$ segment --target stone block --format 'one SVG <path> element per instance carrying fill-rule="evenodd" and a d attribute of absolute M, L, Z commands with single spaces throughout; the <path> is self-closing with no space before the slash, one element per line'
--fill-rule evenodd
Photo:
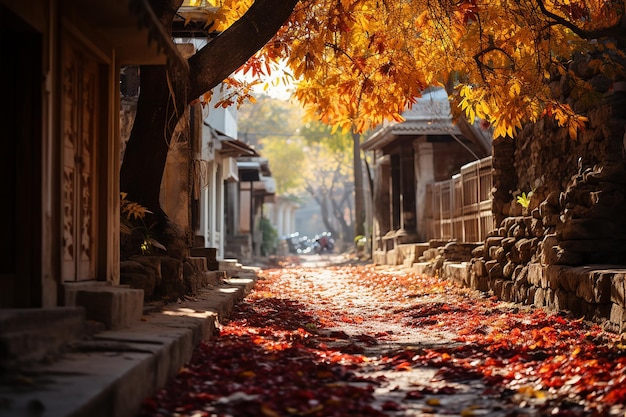
<path fill-rule="evenodd" d="M 528 272 L 527 279 L 530 284 L 538 287 L 542 287 L 542 281 L 544 273 L 544 268 L 541 264 L 537 263 L 529 263 L 528 266 Z"/>
<path fill-rule="evenodd" d="M 491 246 L 493 247 L 489 247 L 488 254 L 488 258 L 489 260 L 493 260 L 497 259 L 497 257 L 498 251 L 502 249 L 500 246 Z"/>
<path fill-rule="evenodd" d="M 485 244 L 486 248 L 489 248 L 495 246 L 500 246 L 503 239 L 503 237 L 499 236 L 492 236 L 494 237 L 489 237 L 485 240 Z"/>
<path fill-rule="evenodd" d="M 500 263 L 496 260 L 491 260 L 486 262 L 485 263 L 485 267 L 488 273 L 493 267 L 494 267 Z"/>
<path fill-rule="evenodd" d="M 406 253 L 402 250 L 401 246 L 403 245 L 398 245 L 394 250 L 395 255 L 395 259 L 393 264 L 390 265 L 403 265 L 403 262 L 405 258 Z"/>
<path fill-rule="evenodd" d="M 584 256 L 580 253 L 572 250 L 559 248 L 557 247 L 555 252 L 556 258 L 554 264 L 559 265 L 563 265 L 576 266 L 584 264 L 585 262 Z"/>
<path fill-rule="evenodd" d="M 544 288 L 539 288 L 535 287 L 534 292 L 534 299 L 533 304 L 537 307 L 542 307 L 547 306 L 546 294 L 546 290 L 542 289 Z"/>
<path fill-rule="evenodd" d="M 610 238 L 613 234 L 614 225 L 612 221 L 605 219 L 598 219 L 588 218 L 586 219 L 573 219 L 562 225 L 560 229 L 561 236 L 563 240 L 596 239 Z"/>
<path fill-rule="evenodd" d="M 503 274 L 503 268 L 502 264 L 498 263 L 497 263 L 490 269 L 489 270 L 489 276 L 490 280 L 502 279 L 504 277 Z"/>
<path fill-rule="evenodd" d="M 551 214 L 544 216 L 543 215 L 542 222 L 544 226 L 545 227 L 552 226 L 556 226 L 560 224 L 561 223 L 560 219 L 560 215 L 557 213 L 555 214 Z"/>
<path fill-rule="evenodd" d="M 553 310 L 554 309 L 555 303 L 556 294 L 556 290 L 553 290 L 549 288 L 546 291 L 547 306 L 552 306 Z"/>
<path fill-rule="evenodd" d="M 403 267 L 406 268 L 410 268 L 414 264 L 416 259 L 409 258 L 405 258 L 402 263 Z"/>
<path fill-rule="evenodd" d="M 611 290 L 611 280 L 612 274 L 610 273 L 600 271 L 596 271 L 587 273 L 580 276 L 579 284 L 575 295 L 589 303 L 593 303 L 597 304 L 610 302 Z"/>
<path fill-rule="evenodd" d="M 488 276 L 482 275 L 484 276 L 479 276 L 475 274 L 471 274 L 470 277 L 470 287 L 475 289 L 479 291 L 487 292 L 489 289 L 489 281 Z"/>
<path fill-rule="evenodd" d="M 575 311 L 576 306 L 572 306 L 572 310 L 577 317 L 584 317 L 589 320 L 597 323 L 606 322 L 610 322 L 611 307 L 611 303 L 596 304 L 592 303 L 588 303 L 583 300 L 576 298 L 580 301 L 580 305 L 581 309 L 579 313 Z"/>
<path fill-rule="evenodd" d="M 516 239 L 520 239 L 526 237 L 526 229 L 524 225 L 516 225 L 511 231 L 510 233 L 512 237 Z"/>
<path fill-rule="evenodd" d="M 551 235 L 546 235 L 540 245 L 540 257 L 542 265 L 553 265 L 557 264 L 558 258 L 558 246 L 559 242 L 556 234 L 549 234 Z"/>
<path fill-rule="evenodd" d="M 519 257 L 521 263 L 525 264 L 529 262 L 531 258 L 533 249 L 533 240 L 531 239 L 523 238 L 515 243 L 514 247 Z"/>
<path fill-rule="evenodd" d="M 513 284 L 513 288 L 512 301 L 523 304 L 528 304 L 528 290 L 529 286 L 519 281 L 515 281 Z"/>
<path fill-rule="evenodd" d="M 436 272 L 434 266 L 434 264 L 430 262 L 417 262 L 419 263 L 414 263 L 412 269 L 418 274 L 429 275 L 433 276 Z"/>
<path fill-rule="evenodd" d="M 549 271 L 549 275 L 547 278 L 549 284 L 553 289 L 560 288 L 566 291 L 575 293 L 578 283 L 578 278 L 581 272 L 577 272 L 577 267 L 562 265 L 551 265 L 545 270 Z"/>
<path fill-rule="evenodd" d="M 155 256 L 138 256 L 132 258 L 132 261 L 139 263 L 143 266 L 146 272 L 154 277 L 157 287 L 161 285 L 161 257 Z"/>
<path fill-rule="evenodd" d="M 85 308 L 85 317 L 89 320 L 93 320 L 103 323 L 109 329 L 118 329 L 127 327 L 140 320 L 143 312 L 143 291 L 139 289 L 116 287 L 100 286 L 87 289 L 81 289 L 76 292 L 76 305 Z"/>
<path fill-rule="evenodd" d="M 611 302 L 617 305 L 621 306 L 626 307 L 626 273 L 615 273 L 611 280 Z"/>
<path fill-rule="evenodd" d="M 546 230 L 541 219 L 533 219 L 533 221 L 530 230 L 530 235 L 536 237 L 543 237 L 545 233 Z"/>
<path fill-rule="evenodd" d="M 494 259 L 495 259 L 499 262 L 497 263 L 505 264 L 507 261 L 507 253 L 503 247 L 500 247 L 496 250 Z"/>
<path fill-rule="evenodd" d="M 54 307 L 41 309 L 6 309 L 0 310 L 0 369 L 3 369 L 4 362 L 31 363 L 43 359 L 49 355 L 56 355 L 69 343 L 82 337 L 85 329 L 85 310 L 80 307 Z"/>
<path fill-rule="evenodd" d="M 512 237 L 507 237 L 502 240 L 501 245 L 505 252 L 506 251 L 507 252 L 511 250 L 511 249 L 515 244 L 517 240 L 516 238 Z"/>
<path fill-rule="evenodd" d="M 151 300 L 155 292 L 156 286 L 156 277 L 154 273 L 145 271 L 143 273 L 127 272 L 120 273 L 120 284 L 129 286 L 135 289 L 139 289 L 143 291 L 145 301 Z"/>
<path fill-rule="evenodd" d="M 512 277 L 514 281 L 519 282 L 526 284 L 528 283 L 528 266 L 521 265 L 517 265 L 513 273 Z"/>
<path fill-rule="evenodd" d="M 510 279 L 512 278 L 513 274 L 514 271 L 517 265 L 509 260 L 504 266 L 502 272 L 504 277 Z"/>
<path fill-rule="evenodd" d="M 622 306 L 612 303 L 610 311 L 610 317 L 609 319 L 611 323 L 615 325 L 619 332 L 623 332 L 626 328 L 626 307 Z"/>
<path fill-rule="evenodd" d="M 376 265 L 385 265 L 386 263 L 386 253 L 382 251 L 375 251 L 372 255 L 372 260 L 375 266 Z"/>
<path fill-rule="evenodd" d="M 487 270 L 485 265 L 485 261 L 482 259 L 475 259 L 473 262 L 472 267 L 473 273 L 478 276 L 486 276 L 487 274 Z"/>
<path fill-rule="evenodd" d="M 502 220 L 502 221 L 501 225 L 506 229 L 507 233 L 508 235 L 508 233 L 512 227 L 514 227 L 517 223 L 517 218 L 514 216 L 509 216 Z"/>
<path fill-rule="evenodd" d="M 514 283 L 511 281 L 504 281 L 502 288 L 502 292 L 501 299 L 505 301 L 514 301 Z"/>
<path fill-rule="evenodd" d="M 550 265 L 552 266 L 547 266 L 544 270 L 543 276 L 541 278 L 541 287 L 545 288 L 549 288 L 553 290 L 557 289 L 562 288 L 561 284 L 565 276 L 565 271 L 567 271 L 568 267 L 557 265 Z"/>
<path fill-rule="evenodd" d="M 186 264 L 190 265 L 193 269 L 201 271 L 207 270 L 207 258 L 203 256 L 190 256 L 184 260 L 184 264 Z"/>
<path fill-rule="evenodd" d="M 566 311 L 570 309 L 570 298 L 574 295 L 561 289 L 554 290 L 553 308 L 558 311 Z"/>
<path fill-rule="evenodd" d="M 469 263 L 453 263 L 445 262 L 443 268 L 443 274 L 446 278 L 451 280 L 457 283 L 462 285 L 466 285 L 469 281 Z"/>
<path fill-rule="evenodd" d="M 528 285 L 528 288 L 527 305 L 534 305 L 535 303 L 536 294 L 537 290 L 537 287 Z"/>
<path fill-rule="evenodd" d="M 522 263 L 521 260 L 520 254 L 516 246 L 515 245 L 511 247 L 509 252 L 507 253 L 506 258 L 507 260 L 512 262 L 516 264 L 518 264 Z"/>
<path fill-rule="evenodd" d="M 121 261 L 120 264 L 120 272 L 121 274 L 128 273 L 141 273 L 145 272 L 145 267 L 139 262 L 135 260 L 127 260 L 125 261 Z"/>
<path fill-rule="evenodd" d="M 425 251 L 429 249 L 429 244 L 427 243 L 415 243 L 411 245 L 415 248 L 415 254 L 416 258 L 418 258 L 423 255 Z"/>
<path fill-rule="evenodd" d="M 186 291 L 189 294 L 196 294 L 201 289 L 212 283 L 213 285 L 212 275 L 217 271 L 208 271 L 204 265 L 206 265 L 205 258 L 187 258 L 183 264 L 183 279 Z M 198 259 L 202 261 L 200 264 L 192 262 L 194 259 Z"/>
<path fill-rule="evenodd" d="M 178 259 L 174 258 L 161 258 L 161 270 L 162 282 L 159 289 L 160 295 L 166 299 L 171 300 L 175 300 L 183 294 L 185 293 L 185 287 L 184 283 L 182 262 Z"/>
<path fill-rule="evenodd" d="M 504 283 L 505 281 L 501 279 L 495 279 L 491 280 L 491 288 L 495 296 L 501 299 L 503 299 L 503 289 Z"/>
<path fill-rule="evenodd" d="M 431 249 L 442 247 L 449 243 L 449 240 L 439 240 L 433 239 L 428 242 Z"/>

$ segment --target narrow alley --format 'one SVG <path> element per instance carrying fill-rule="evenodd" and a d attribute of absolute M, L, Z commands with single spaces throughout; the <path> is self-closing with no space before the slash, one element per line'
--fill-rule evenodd
<path fill-rule="evenodd" d="M 626 347 L 621 340 L 597 326 L 561 314 L 553 315 L 542 310 L 500 302 L 486 294 L 456 287 L 446 281 L 400 269 L 380 268 L 369 265 L 328 265 L 329 258 L 313 255 L 296 264 L 262 270 L 253 292 L 238 305 L 229 322 L 223 324 L 218 338 L 200 345 L 190 363 L 164 388 L 143 403 L 140 416 L 263 416 L 267 417 L 300 416 L 624 416 L 626 412 Z"/>

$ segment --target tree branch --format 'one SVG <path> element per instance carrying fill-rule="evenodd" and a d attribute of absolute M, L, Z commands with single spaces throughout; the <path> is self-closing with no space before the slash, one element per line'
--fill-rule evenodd
<path fill-rule="evenodd" d="M 537 0 L 537 4 L 543 15 L 553 20 L 557 24 L 561 25 L 569 29 L 581 38 L 589 40 L 606 37 L 618 39 L 621 42 L 624 38 L 624 26 L 623 28 L 624 13 L 615 25 L 594 30 L 585 30 L 576 25 L 572 22 L 561 16 L 555 14 L 547 10 L 543 0 Z"/>
<path fill-rule="evenodd" d="M 255 0 L 244 16 L 215 38 L 189 59 L 190 73 L 198 76 L 190 80 L 191 90 L 188 96 L 191 101 L 214 88 L 234 72 L 259 50 L 274 36 L 290 16 L 299 0 Z"/>

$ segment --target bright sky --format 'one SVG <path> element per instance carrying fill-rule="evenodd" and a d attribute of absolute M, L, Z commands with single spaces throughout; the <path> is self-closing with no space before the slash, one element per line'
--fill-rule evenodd
<path fill-rule="evenodd" d="M 282 64 L 278 69 L 274 70 L 271 76 L 267 80 L 267 81 L 255 86 L 254 91 L 258 94 L 263 93 L 275 98 L 283 100 L 288 100 L 291 95 L 291 91 L 296 88 L 291 75 L 288 75 L 284 72 L 286 65 Z"/>

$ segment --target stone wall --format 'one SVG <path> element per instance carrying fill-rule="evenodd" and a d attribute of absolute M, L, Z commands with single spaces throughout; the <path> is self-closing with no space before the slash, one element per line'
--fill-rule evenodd
<path fill-rule="evenodd" d="M 622 82 L 614 83 L 603 75 L 593 75 L 586 64 L 589 59 L 581 58 L 572 62 L 570 69 L 590 82 L 603 100 L 591 108 L 587 101 L 564 97 L 569 93 L 571 80 L 567 75 L 553 78 L 551 88 L 563 94 L 562 98 L 589 118 L 588 126 L 572 141 L 566 129 L 558 127 L 553 119 L 544 119 L 525 127 L 515 140 L 498 140 L 494 142 L 494 169 L 493 210 L 498 226 L 474 252 L 463 284 L 492 293 L 503 300 L 552 309 L 570 311 L 577 317 L 584 317 L 605 323 L 608 329 L 622 332 L 626 330 L 626 309 L 624 281 L 626 270 L 626 218 L 623 214 L 626 201 L 626 161 L 624 157 L 624 128 L 626 124 L 626 94 L 622 91 Z M 532 192 L 530 206 L 525 208 L 516 202 L 517 195 Z"/>

